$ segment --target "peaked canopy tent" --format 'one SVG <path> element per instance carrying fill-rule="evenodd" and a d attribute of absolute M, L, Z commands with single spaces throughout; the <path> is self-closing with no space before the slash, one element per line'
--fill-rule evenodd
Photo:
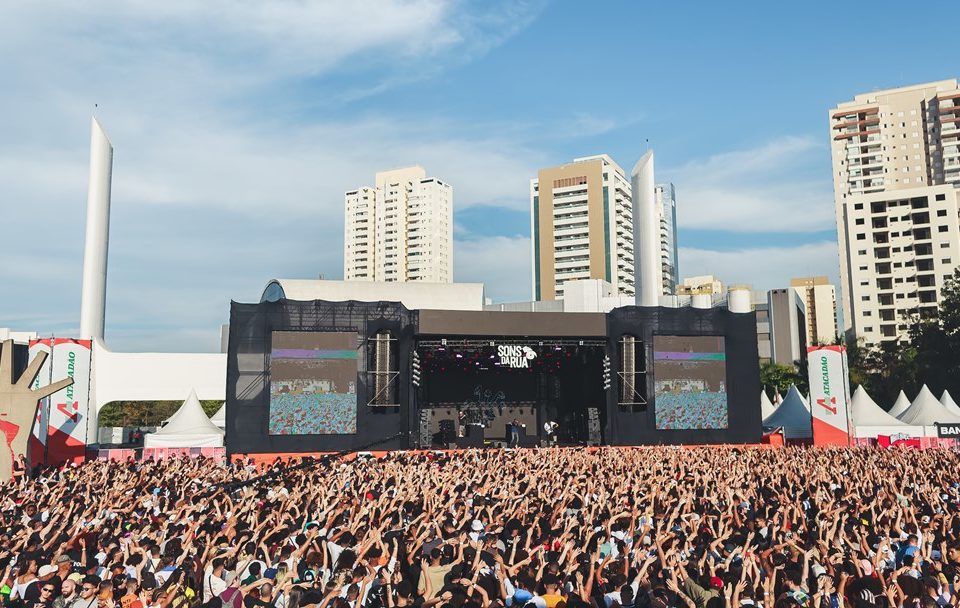
<path fill-rule="evenodd" d="M 911 402 L 904 392 L 901 390 L 892 408 L 888 412 L 890 415 L 898 418 L 902 414 L 911 406 Z"/>
<path fill-rule="evenodd" d="M 766 428 L 783 428 L 785 439 L 807 439 L 812 438 L 812 418 L 809 406 L 795 386 L 791 386 L 779 407 L 769 416 L 763 419 L 762 425 Z"/>
<path fill-rule="evenodd" d="M 922 426 L 911 426 L 892 416 L 878 405 L 861 386 L 858 386 L 851 399 L 851 412 L 854 428 L 854 436 L 859 437 L 876 437 L 880 435 L 890 435 L 902 433 L 917 436 L 923 436 L 924 430 Z"/>
<path fill-rule="evenodd" d="M 210 417 L 210 421 L 216 426 L 221 429 L 225 429 L 226 407 L 225 402 L 224 405 L 220 408 Z"/>
<path fill-rule="evenodd" d="M 765 391 L 761 391 L 760 403 L 761 405 L 761 418 L 762 420 L 767 418 L 773 414 L 777 408 L 771 401 Z"/>
<path fill-rule="evenodd" d="M 169 420 L 166 426 L 156 432 L 145 435 L 144 448 L 169 447 L 177 448 L 198 447 L 223 447 L 224 431 L 216 426 L 206 415 L 194 390 L 190 394 L 181 407 Z"/>
<path fill-rule="evenodd" d="M 951 412 L 938 401 L 925 384 L 916 398 L 908 409 L 898 417 L 901 421 L 911 425 L 921 425 L 927 427 L 926 434 L 935 436 L 937 431 L 933 426 L 937 423 L 945 423 L 960 424 L 960 416 Z"/>
<path fill-rule="evenodd" d="M 960 417 L 960 408 L 947 390 L 944 390 L 942 397 L 941 395 L 940 403 L 950 412 Z"/>

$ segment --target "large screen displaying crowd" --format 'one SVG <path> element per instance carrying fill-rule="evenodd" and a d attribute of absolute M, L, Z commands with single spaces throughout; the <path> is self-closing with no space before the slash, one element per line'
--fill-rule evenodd
<path fill-rule="evenodd" d="M 756 449 L 611 448 L 400 454 L 374 459 L 316 461 L 301 467 L 276 464 L 266 470 L 241 463 L 225 467 L 204 459 L 121 463 L 95 462 L 18 479 L 5 485 L 0 496 L 0 570 L 4 603 L 8 606 L 94 608 L 230 607 L 235 608 L 393 608 L 402 606 L 452 608 L 718 608 L 750 606 L 768 608 L 944 608 L 960 604 L 960 489 L 957 454 L 945 451 L 885 451 L 861 449 Z"/>

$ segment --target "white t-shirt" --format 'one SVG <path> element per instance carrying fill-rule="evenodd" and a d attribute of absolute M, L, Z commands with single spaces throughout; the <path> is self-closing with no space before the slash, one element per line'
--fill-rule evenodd
<path fill-rule="evenodd" d="M 603 597 L 606 608 L 610 608 L 615 600 L 619 605 L 622 601 L 620 590 L 606 593 Z M 639 583 L 635 581 L 630 583 L 630 586 L 633 591 L 634 603 L 635 605 L 639 587 Z"/>
<path fill-rule="evenodd" d="M 212 598 L 217 597 L 227 589 L 227 583 L 221 578 L 213 573 L 213 568 L 209 567 L 204 571 L 203 586 L 203 603 L 210 602 Z"/>

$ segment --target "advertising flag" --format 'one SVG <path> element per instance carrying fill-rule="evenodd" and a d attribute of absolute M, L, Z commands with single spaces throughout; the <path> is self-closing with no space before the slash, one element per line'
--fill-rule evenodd
<path fill-rule="evenodd" d="M 845 347 L 837 345 L 808 347 L 808 355 L 807 359 L 810 391 L 810 404 L 812 415 L 814 445 L 850 445 L 850 398 Z"/>

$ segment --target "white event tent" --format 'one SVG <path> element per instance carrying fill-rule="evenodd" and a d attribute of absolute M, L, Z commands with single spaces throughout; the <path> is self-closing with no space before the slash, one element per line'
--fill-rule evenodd
<path fill-rule="evenodd" d="M 785 439 L 808 439 L 812 437 L 812 420 L 810 408 L 795 386 L 791 386 L 782 402 L 772 414 L 763 420 L 762 425 L 766 428 L 783 428 Z"/>
<path fill-rule="evenodd" d="M 898 418 L 902 414 L 911 406 L 911 402 L 904 392 L 901 390 L 892 408 L 888 412 L 890 415 Z"/>
<path fill-rule="evenodd" d="M 763 420 L 767 418 L 774 413 L 777 408 L 770 400 L 766 394 L 765 390 L 762 390 L 761 393 L 760 403 L 761 407 L 761 419 Z"/>
<path fill-rule="evenodd" d="M 225 429 L 226 424 L 225 421 L 225 404 L 220 408 L 210 417 L 210 421 L 216 426 L 221 429 Z"/>
<path fill-rule="evenodd" d="M 193 389 L 190 394 L 176 413 L 168 419 L 167 424 L 161 429 L 156 432 L 147 434 L 144 439 L 144 448 L 166 447 L 171 448 L 202 447 L 223 447 L 224 431 L 216 426 L 206 415 Z"/>
<path fill-rule="evenodd" d="M 913 436 L 921 436 L 924 432 L 923 426 L 911 426 L 891 415 L 880 407 L 861 386 L 858 386 L 851 399 L 851 412 L 854 428 L 854 436 L 859 437 L 870 437 L 874 438 L 881 435 L 907 434 Z"/>
<path fill-rule="evenodd" d="M 898 417 L 902 422 L 911 425 L 924 426 L 926 435 L 931 436 L 936 436 L 935 423 L 949 423 L 960 424 L 960 415 L 954 414 L 949 411 L 935 398 L 926 385 L 924 385 L 910 407 Z"/>
<path fill-rule="evenodd" d="M 944 390 L 943 394 L 939 402 L 950 412 L 956 415 L 960 416 L 960 406 L 957 405 L 948 391 Z"/>

